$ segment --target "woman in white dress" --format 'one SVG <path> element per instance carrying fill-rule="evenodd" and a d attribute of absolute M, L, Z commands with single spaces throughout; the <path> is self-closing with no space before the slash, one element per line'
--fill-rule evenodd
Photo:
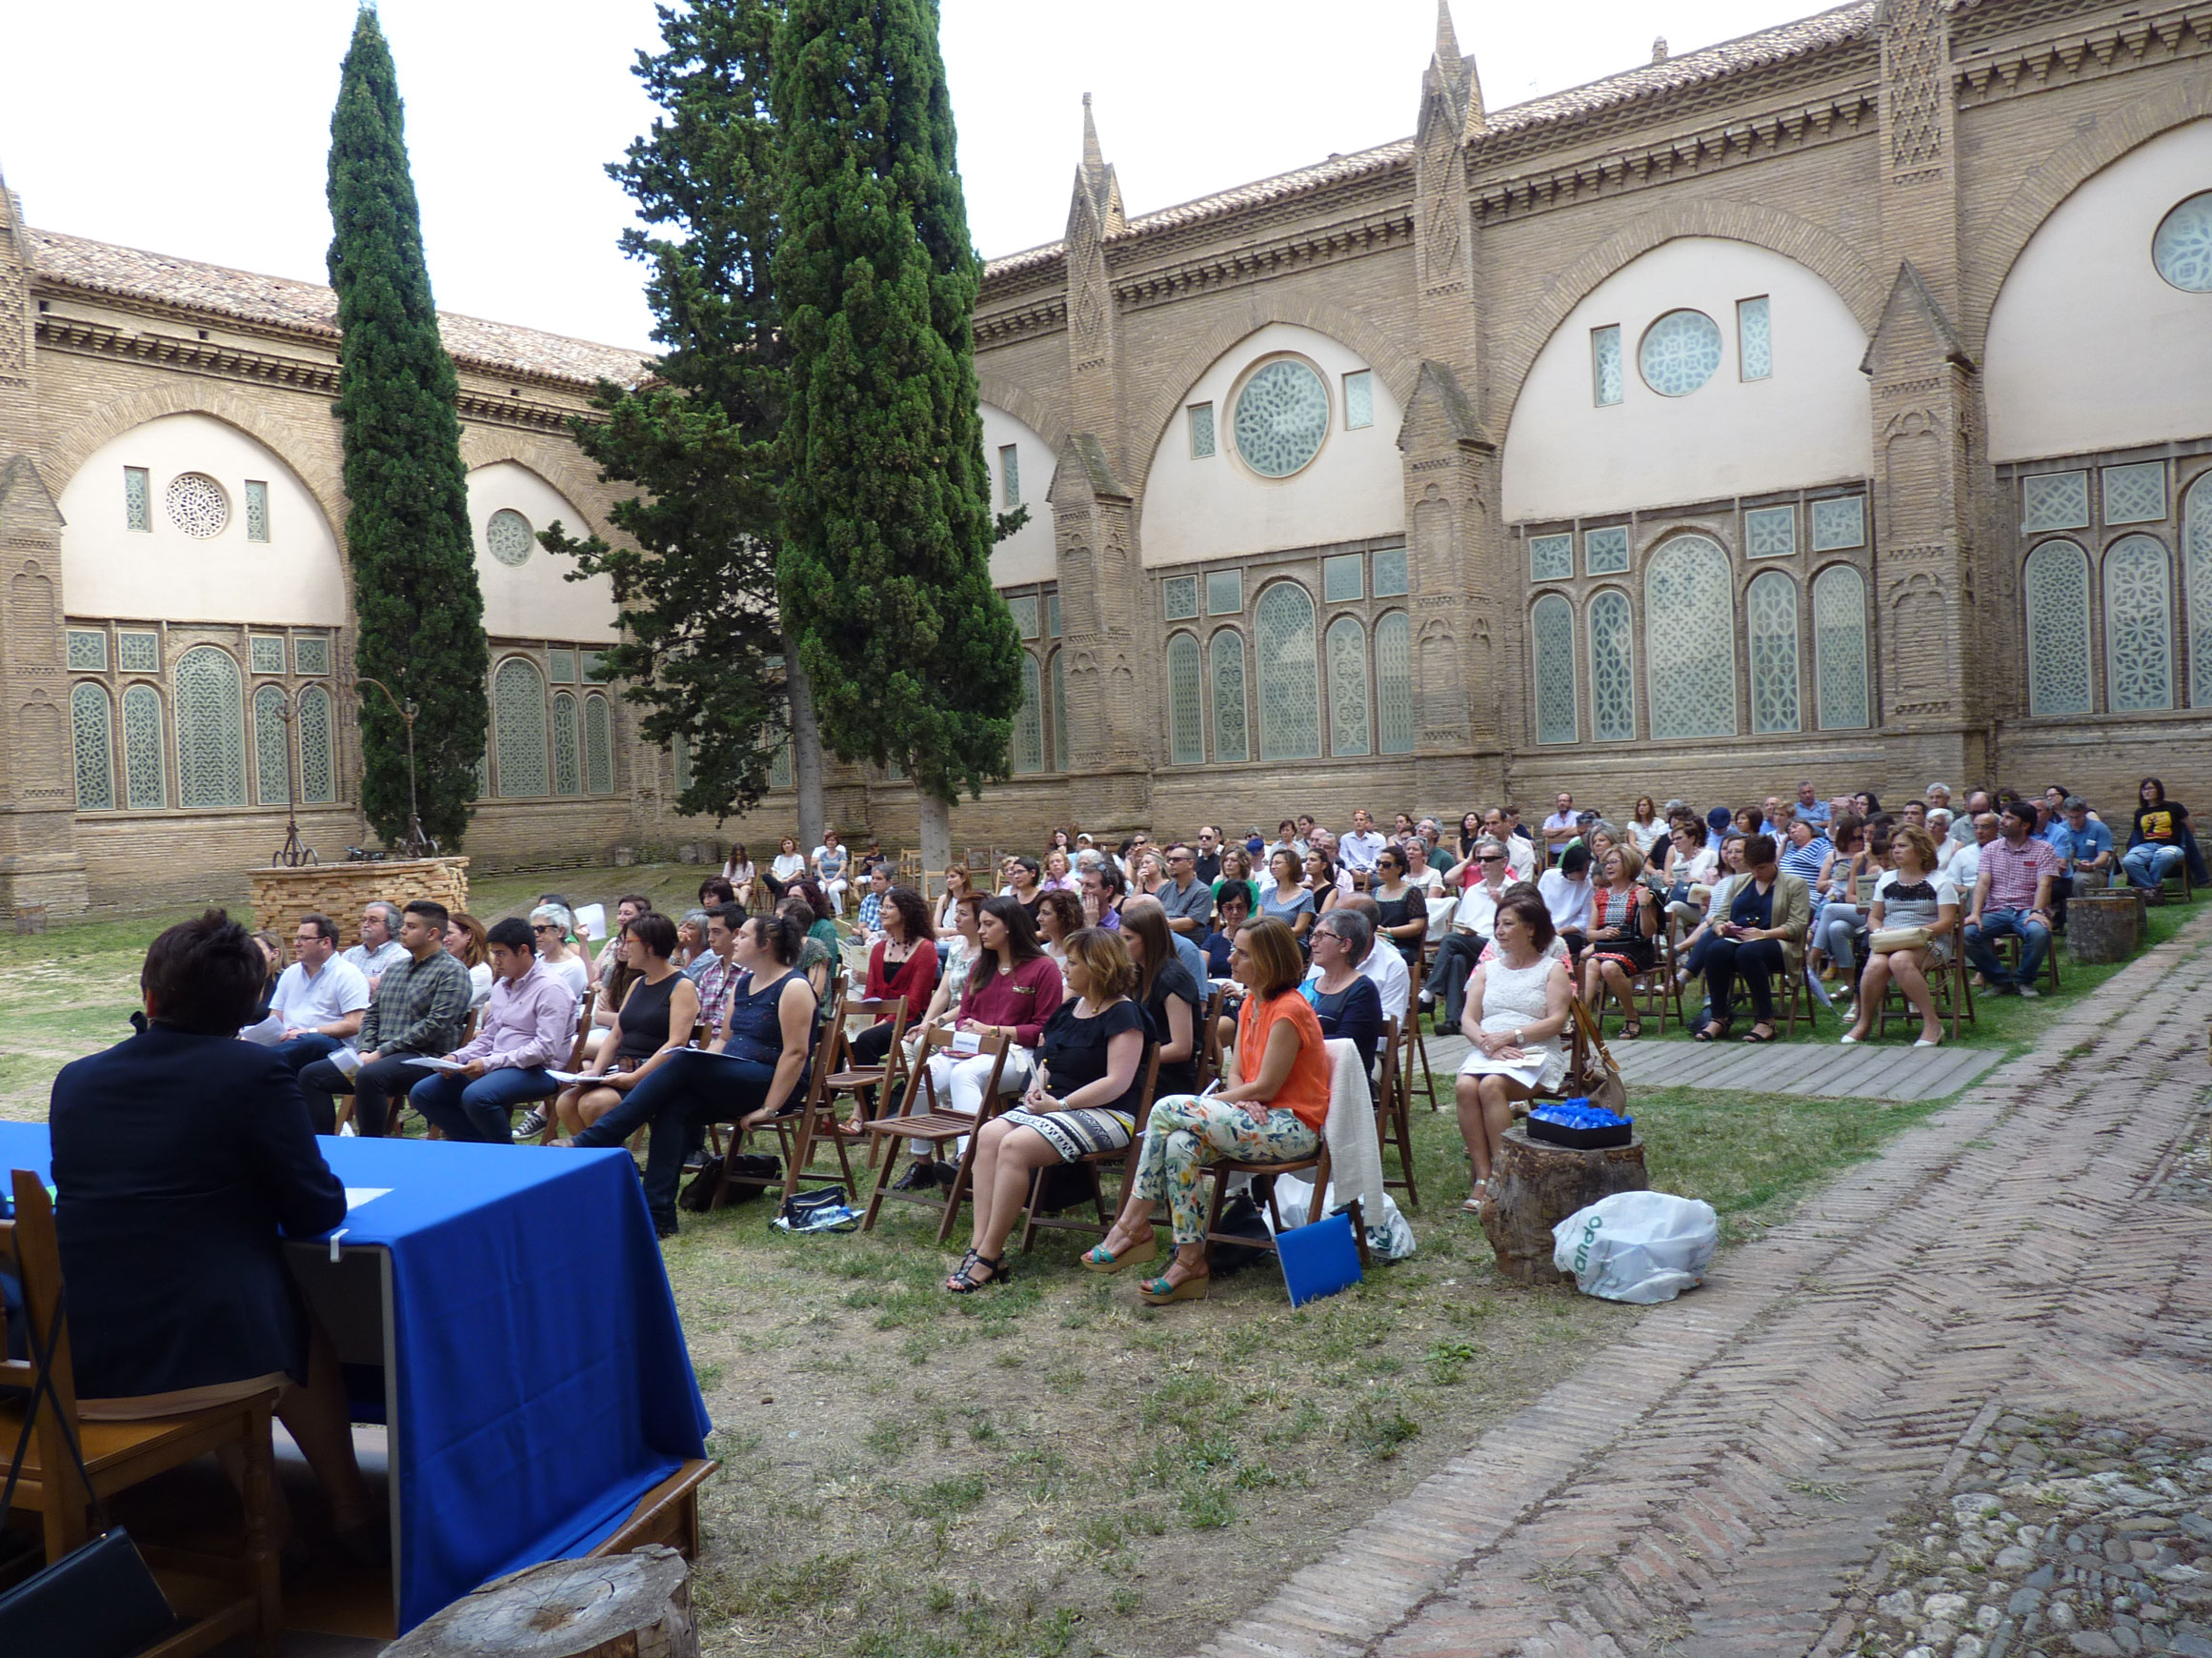
<path fill-rule="evenodd" d="M 1460 1028 L 1473 1045 L 1455 1084 L 1459 1126 L 1474 1166 L 1473 1189 L 1463 1207 L 1474 1211 L 1483 1199 L 1501 1138 L 1513 1121 L 1513 1102 L 1556 1089 L 1565 1077 L 1566 1058 L 1560 1040 L 1569 1023 L 1573 986 L 1567 966 L 1550 952 L 1557 932 L 1544 902 L 1532 891 L 1516 890 L 1498 900 L 1494 925 L 1494 950 L 1470 978 Z M 1525 1076 L 1529 1061 L 1541 1061 L 1533 1082 Z M 1505 1066 L 1518 1067 L 1520 1075 L 1507 1075 Z"/>
<path fill-rule="evenodd" d="M 1926 829 L 1907 823 L 1893 830 L 1889 848 L 1895 865 L 1876 882 L 1870 912 L 1870 955 L 1861 981 L 1857 1021 L 1840 1041 L 1847 1045 L 1864 1041 L 1871 1031 L 1892 977 L 1923 1021 L 1916 1048 L 1940 1045 L 1943 1032 L 1927 975 L 1931 967 L 1941 970 L 1950 960 L 1959 925 L 1960 898 L 1955 882 L 1939 869 L 1936 844 Z M 1924 944 L 1876 952 L 1872 948 L 1883 933 L 1923 928 L 1928 938 Z"/>

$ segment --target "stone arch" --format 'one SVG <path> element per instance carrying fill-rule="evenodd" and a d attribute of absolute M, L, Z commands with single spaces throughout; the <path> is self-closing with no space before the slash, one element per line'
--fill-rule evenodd
<path fill-rule="evenodd" d="M 1042 437 L 1056 456 L 1068 435 L 1066 423 L 1034 394 L 1007 379 L 995 375 L 981 375 L 978 382 L 978 401 L 993 405 L 1024 423 Z"/>
<path fill-rule="evenodd" d="M 1598 286 L 1637 258 L 1668 241 L 1695 236 L 1739 241 L 1787 257 L 1820 276 L 1841 299 L 1870 337 L 1879 325 L 1888 284 L 1844 237 L 1798 215 L 1742 201 L 1695 201 L 1676 204 L 1640 216 L 1587 251 L 1559 273 L 1510 338 L 1500 357 L 1498 383 L 1507 417 L 1539 352 L 1569 314 Z"/>
<path fill-rule="evenodd" d="M 503 462 L 516 464 L 534 474 L 573 507 L 584 520 L 582 534 L 611 534 L 619 539 L 628 539 L 594 521 L 597 516 L 588 505 L 602 489 L 596 470 L 586 463 L 573 445 L 509 429 L 471 425 L 463 429 L 461 457 L 468 474 Z"/>
<path fill-rule="evenodd" d="M 2098 173 L 2132 151 L 2169 131 L 2212 114 L 2212 74 L 2198 73 L 2144 99 L 2127 101 L 2032 169 L 2012 196 L 1964 245 L 1984 249 L 1988 257 L 1975 262 L 1964 274 L 1961 325 L 1978 349 L 1985 336 L 1990 316 L 2007 276 L 2034 235 L 2059 205 Z"/>

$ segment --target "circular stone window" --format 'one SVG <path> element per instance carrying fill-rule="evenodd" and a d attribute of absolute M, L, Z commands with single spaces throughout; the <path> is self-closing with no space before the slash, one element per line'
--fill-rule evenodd
<path fill-rule="evenodd" d="M 2175 207 L 2161 223 L 2155 234 L 2152 249 L 2154 264 L 2162 277 L 2176 288 L 2192 293 L 2212 293 L 2212 191 L 2197 194 Z"/>
<path fill-rule="evenodd" d="M 204 539 L 217 536 L 227 526 L 230 510 L 228 500 L 219 484 L 205 475 L 190 472 L 171 478 L 165 491 L 165 508 L 171 524 L 191 537 Z"/>
<path fill-rule="evenodd" d="M 518 567 L 528 561 L 534 544 L 533 533 L 528 519 L 514 510 L 503 509 L 493 514 L 487 525 L 486 539 L 488 550 L 496 560 L 511 567 Z"/>
<path fill-rule="evenodd" d="M 1639 351 L 1639 366 L 1643 380 L 1655 393 L 1671 397 L 1686 396 L 1705 385 L 1717 370 L 1721 358 L 1721 334 L 1716 323 L 1702 313 L 1685 309 L 1665 313 L 1646 331 Z"/>
<path fill-rule="evenodd" d="M 1330 410 L 1327 392 L 1318 374 L 1303 361 L 1285 358 L 1267 363 L 1249 378 L 1237 395 L 1232 427 L 1238 455 L 1257 472 L 1267 477 L 1286 477 L 1301 470 L 1317 455 L 1329 429 Z"/>

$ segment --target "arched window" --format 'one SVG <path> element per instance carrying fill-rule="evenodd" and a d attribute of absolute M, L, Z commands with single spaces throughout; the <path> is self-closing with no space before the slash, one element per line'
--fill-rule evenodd
<path fill-rule="evenodd" d="M 1814 582 L 1812 593 L 1815 660 L 1819 723 L 1822 729 L 1860 729 L 1869 726 L 1870 684 L 1863 576 L 1850 565 L 1835 565 L 1822 572 Z"/>
<path fill-rule="evenodd" d="M 1716 541 L 1702 536 L 1687 535 L 1669 539 L 1648 561 L 1645 572 L 1645 655 L 1651 737 L 1659 739 L 1729 736 L 1737 730 L 1732 585 L 1728 557 Z"/>
<path fill-rule="evenodd" d="M 1538 743 L 1573 743 L 1579 736 L 1576 692 L 1574 617 L 1572 604 L 1558 594 L 1547 594 L 1539 597 L 1531 610 L 1532 658 L 1534 662 L 1536 739 Z"/>
<path fill-rule="evenodd" d="M 1011 770 L 1017 775 L 1040 773 L 1044 768 L 1044 719 L 1040 670 L 1036 657 L 1025 651 L 1022 657 L 1022 700 L 1014 719 L 1010 746 Z"/>
<path fill-rule="evenodd" d="M 1064 772 L 1070 769 L 1070 754 L 1068 731 L 1068 717 L 1063 664 L 1064 651 L 1055 651 L 1051 657 L 1048 677 L 1051 701 L 1053 742 L 1053 770 Z"/>
<path fill-rule="evenodd" d="M 575 795 L 583 792 L 576 700 L 572 692 L 556 691 L 553 699 L 553 769 L 554 793 L 561 795 Z M 688 784 L 684 774 L 689 768 L 679 759 L 677 790 L 680 795 Z"/>
<path fill-rule="evenodd" d="M 2083 550 L 2072 541 L 2055 540 L 2042 543 L 2028 556 L 2023 572 L 2027 637 L 2026 640 L 2029 713 L 2037 717 L 2091 713 L 2088 565 Z"/>
<path fill-rule="evenodd" d="M 111 710 L 107 692 L 98 684 L 81 681 L 71 689 L 70 707 L 76 786 L 76 804 L 79 811 L 113 809 L 115 802 L 113 777 Z"/>
<path fill-rule="evenodd" d="M 196 646 L 177 659 L 174 676 L 179 765 L 179 804 L 188 809 L 237 806 L 246 804 L 246 770 L 241 676 L 235 658 L 216 646 Z"/>
<path fill-rule="evenodd" d="M 256 689 L 253 698 L 253 712 L 258 798 L 263 804 L 287 803 L 291 786 L 287 698 L 280 686 L 266 684 Z"/>
<path fill-rule="evenodd" d="M 1800 729 L 1798 611 L 1796 584 L 1789 576 L 1770 569 L 1750 582 L 1746 598 L 1753 730 L 1760 734 L 1794 732 Z"/>
<path fill-rule="evenodd" d="M 499 665 L 494 677 L 493 705 L 498 794 L 503 798 L 541 798 L 549 793 L 547 716 L 544 680 L 534 664 L 521 657 L 510 657 Z"/>
<path fill-rule="evenodd" d="M 2190 656 L 2190 703 L 2197 708 L 2212 707 L 2212 470 L 2197 477 L 2187 494 L 2183 512 L 2184 575 Z"/>
<path fill-rule="evenodd" d="M 1244 761 L 1250 758 L 1248 729 L 1247 684 L 1243 639 L 1235 629 L 1223 629 L 1215 635 L 1210 644 L 1212 688 L 1214 703 L 1215 759 L 1221 761 Z"/>
<path fill-rule="evenodd" d="M 1387 613 L 1375 625 L 1375 640 L 1378 752 L 1385 754 L 1410 753 L 1416 748 L 1417 727 L 1413 690 L 1410 617 L 1404 611 Z"/>
<path fill-rule="evenodd" d="M 300 761 L 300 795 L 305 803 L 332 803 L 337 799 L 334 730 L 332 696 L 321 686 L 310 685 L 299 694 L 296 717 Z"/>
<path fill-rule="evenodd" d="M 151 685 L 141 683 L 129 686 L 123 697 L 123 726 L 127 803 L 131 810 L 158 809 L 167 806 L 163 706 L 158 692 Z"/>
<path fill-rule="evenodd" d="M 2164 710 L 2173 707 L 2172 624 L 2169 574 L 2165 547 L 2151 536 L 2138 534 L 2125 536 L 2107 548 L 2104 558 L 2104 599 L 2108 708 L 2115 713 Z"/>
<path fill-rule="evenodd" d="M 1260 596 L 1254 613 L 1260 705 L 1260 758 L 1264 760 L 1319 758 L 1320 752 L 1319 707 L 1315 612 L 1310 596 L 1293 581 L 1277 582 Z"/>
<path fill-rule="evenodd" d="M 586 778 L 588 790 L 593 794 L 612 794 L 614 788 L 613 746 L 610 705 L 606 697 L 593 693 L 584 698 L 584 726 Z"/>
<path fill-rule="evenodd" d="M 1200 654 L 1196 640 L 1187 634 L 1177 634 L 1170 639 L 1167 653 L 1169 749 L 1172 763 L 1181 765 L 1204 762 Z"/>
<path fill-rule="evenodd" d="M 1593 738 L 1598 740 L 1629 740 L 1635 737 L 1635 698 L 1633 673 L 1633 631 L 1630 603 L 1625 594 L 1608 588 L 1592 596 L 1586 614 L 1592 700 Z"/>
<path fill-rule="evenodd" d="M 693 779 L 691 749 L 689 742 L 680 733 L 672 738 L 670 748 L 674 791 L 678 798 L 690 790 Z M 559 698 L 556 693 L 555 704 L 556 725 L 556 775 L 557 771 Z"/>
<path fill-rule="evenodd" d="M 790 738 L 787 735 L 779 744 L 771 758 L 768 777 L 769 788 L 776 790 L 791 789 L 794 785 L 793 746 Z"/>
<path fill-rule="evenodd" d="M 1368 675 L 1365 631 L 1357 618 L 1343 615 L 1331 623 L 1326 634 L 1330 713 L 1330 751 L 1337 756 L 1367 755 L 1371 750 L 1368 710 Z"/>

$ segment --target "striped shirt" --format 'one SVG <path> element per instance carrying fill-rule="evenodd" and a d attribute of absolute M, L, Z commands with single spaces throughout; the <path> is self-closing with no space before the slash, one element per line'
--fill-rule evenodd
<path fill-rule="evenodd" d="M 1777 859 L 1780 868 L 1802 879 L 1809 888 L 1814 884 L 1833 849 L 1832 842 L 1823 835 L 1817 835 L 1803 845 L 1787 844 Z"/>

